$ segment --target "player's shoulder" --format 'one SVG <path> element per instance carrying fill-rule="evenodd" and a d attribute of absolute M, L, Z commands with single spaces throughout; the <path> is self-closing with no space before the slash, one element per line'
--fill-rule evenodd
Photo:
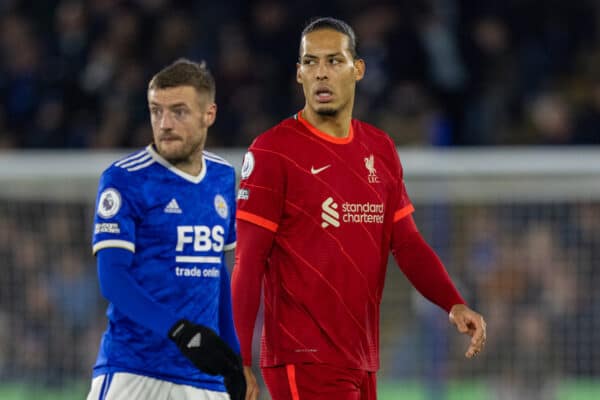
<path fill-rule="evenodd" d="M 352 120 L 355 125 L 355 129 L 358 127 L 360 131 L 367 135 L 383 140 L 391 142 L 392 141 L 389 135 L 383 130 L 371 124 L 361 120 L 354 119 Z"/>
<path fill-rule="evenodd" d="M 387 132 L 373 125 L 363 121 L 357 119 L 353 119 L 354 129 L 371 140 L 378 142 L 384 146 L 389 147 L 395 149 L 395 145 L 392 139 Z"/>
<path fill-rule="evenodd" d="M 226 168 L 233 168 L 232 164 L 224 158 L 212 152 L 205 150 L 203 150 L 203 156 L 207 162 L 214 163 L 221 165 L 222 165 Z"/>
<path fill-rule="evenodd" d="M 232 164 L 224 158 L 212 152 L 204 150 L 203 152 L 203 156 L 208 168 L 214 169 L 226 172 L 236 172 Z"/>
<path fill-rule="evenodd" d="M 106 177 L 112 177 L 122 179 L 133 179 L 141 173 L 145 172 L 146 169 L 156 162 L 156 160 L 153 156 L 151 147 L 149 145 L 148 147 L 135 151 L 113 162 L 109 167 L 105 169 L 102 175 Z"/>
<path fill-rule="evenodd" d="M 295 118 L 295 116 L 290 116 L 272 127 L 263 132 L 255 138 L 250 147 L 250 149 L 257 149 L 259 148 L 264 149 L 277 148 L 281 146 L 285 146 L 288 147 L 293 136 L 297 135 L 298 129 L 300 129 L 300 123 Z"/>

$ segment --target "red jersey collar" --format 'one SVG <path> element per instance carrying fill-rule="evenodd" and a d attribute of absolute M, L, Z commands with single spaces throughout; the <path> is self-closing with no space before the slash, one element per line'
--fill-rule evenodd
<path fill-rule="evenodd" d="M 306 120 L 302 116 L 302 109 L 297 114 L 297 120 L 301 123 L 312 133 L 324 140 L 336 144 L 345 144 L 350 143 L 353 139 L 354 135 L 354 131 L 351 122 L 350 126 L 348 136 L 343 138 L 338 138 L 330 135 L 318 129 L 312 125 Z"/>

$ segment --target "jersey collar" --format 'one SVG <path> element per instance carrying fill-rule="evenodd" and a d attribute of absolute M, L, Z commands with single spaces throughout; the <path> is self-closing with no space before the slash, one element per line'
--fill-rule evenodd
<path fill-rule="evenodd" d="M 350 143 L 353 139 L 354 135 L 354 130 L 351 122 L 349 132 L 347 136 L 343 138 L 338 138 L 330 135 L 318 129 L 312 125 L 306 120 L 302 116 L 302 109 L 296 114 L 297 118 L 296 119 L 301 123 L 312 133 L 322 139 L 329 142 L 336 144 L 346 144 Z"/>
<path fill-rule="evenodd" d="M 204 156 L 202 156 L 202 168 L 200 174 L 196 176 L 194 176 L 182 171 L 174 166 L 165 159 L 157 152 L 152 144 L 147 146 L 147 150 L 151 156 L 155 161 L 163 166 L 173 173 L 188 181 L 196 184 L 201 182 L 205 176 L 207 168 Z"/>

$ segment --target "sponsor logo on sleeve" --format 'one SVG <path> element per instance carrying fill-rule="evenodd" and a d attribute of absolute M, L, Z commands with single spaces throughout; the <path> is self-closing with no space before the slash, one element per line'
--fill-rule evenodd
<path fill-rule="evenodd" d="M 115 223 L 96 223 L 95 226 L 94 233 L 96 234 L 103 233 L 118 234 L 120 233 L 120 229 L 119 224 Z"/>
<path fill-rule="evenodd" d="M 247 189 L 239 189 L 237 197 L 237 200 L 248 200 L 249 198 L 249 190 Z"/>
<path fill-rule="evenodd" d="M 121 206 L 121 195 L 116 189 L 112 188 L 108 188 L 103 191 L 100 196 L 98 203 L 97 214 L 101 217 L 105 219 L 111 218 L 117 214 Z"/>

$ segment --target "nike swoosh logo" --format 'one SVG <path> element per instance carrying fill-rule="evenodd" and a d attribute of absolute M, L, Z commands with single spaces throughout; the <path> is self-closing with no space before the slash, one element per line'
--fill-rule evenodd
<path fill-rule="evenodd" d="M 323 171 L 330 167 L 332 165 L 330 164 L 327 165 L 320 168 L 315 169 L 312 165 L 311 168 L 311 173 L 314 175 L 318 174 Z"/>

